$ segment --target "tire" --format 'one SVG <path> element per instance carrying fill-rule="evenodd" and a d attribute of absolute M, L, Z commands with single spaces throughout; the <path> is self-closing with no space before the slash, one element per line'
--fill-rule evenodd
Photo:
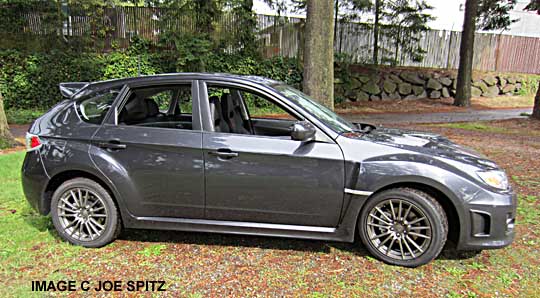
<path fill-rule="evenodd" d="M 67 181 L 58 187 L 52 196 L 51 205 L 51 215 L 53 223 L 60 237 L 71 244 L 94 248 L 101 247 L 115 240 L 121 231 L 121 222 L 117 207 L 110 194 L 101 185 L 94 181 L 86 178 L 77 178 Z"/>
<path fill-rule="evenodd" d="M 447 239 L 448 229 L 448 220 L 442 207 L 433 197 L 419 190 L 408 188 L 394 188 L 377 193 L 366 202 L 358 218 L 358 229 L 361 240 L 372 255 L 389 264 L 410 267 L 416 267 L 430 262 L 439 255 Z"/>

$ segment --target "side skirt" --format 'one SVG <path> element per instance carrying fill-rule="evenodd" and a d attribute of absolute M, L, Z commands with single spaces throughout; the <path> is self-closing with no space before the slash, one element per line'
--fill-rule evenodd
<path fill-rule="evenodd" d="M 245 235 L 267 236 L 306 239 L 346 242 L 354 242 L 357 217 L 363 204 L 368 196 L 347 194 L 345 201 L 346 205 L 345 212 L 340 224 L 336 227 L 305 226 L 281 224 L 263 223 L 231 221 L 196 219 L 180 218 L 158 217 L 142 217 L 128 216 L 124 217 L 124 224 L 125 228 L 185 231 L 219 233 Z"/>

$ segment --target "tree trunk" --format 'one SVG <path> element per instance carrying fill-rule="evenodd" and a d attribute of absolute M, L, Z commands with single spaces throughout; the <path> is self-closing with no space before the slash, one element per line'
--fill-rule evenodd
<path fill-rule="evenodd" d="M 333 110 L 334 101 L 333 97 L 334 89 L 334 60 L 333 37 L 333 13 L 334 9 L 332 0 L 307 0 L 307 13 L 305 33 L 304 54 L 303 88 L 306 93 L 314 98 L 320 103 Z"/>
<path fill-rule="evenodd" d="M 374 31 L 373 35 L 374 33 L 373 54 L 373 63 L 374 65 L 378 65 L 378 50 L 379 30 L 379 24 L 380 10 L 381 0 L 375 0 L 375 12 Z"/>
<path fill-rule="evenodd" d="M 457 90 L 454 105 L 458 106 L 467 107 L 471 106 L 471 90 L 472 68 L 474 49 L 474 36 L 476 24 L 476 18 L 478 7 L 478 0 L 467 0 L 465 6 L 465 15 L 461 42 L 460 47 L 460 56 L 457 83 Z"/>
<path fill-rule="evenodd" d="M 539 80 L 539 84 L 535 98 L 533 111 L 532 116 L 532 118 L 540 120 L 540 82 Z"/>
<path fill-rule="evenodd" d="M 4 109 L 3 98 L 2 94 L 0 92 L 0 147 L 11 147 L 16 145 L 17 143 L 13 137 L 9 129 L 6 116 Z"/>

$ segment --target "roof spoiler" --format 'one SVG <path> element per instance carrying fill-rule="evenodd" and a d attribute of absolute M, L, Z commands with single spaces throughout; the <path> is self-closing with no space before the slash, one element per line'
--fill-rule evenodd
<path fill-rule="evenodd" d="M 88 82 L 65 82 L 59 84 L 60 91 L 63 97 L 66 98 L 70 98 L 76 93 L 85 87 L 90 83 Z"/>

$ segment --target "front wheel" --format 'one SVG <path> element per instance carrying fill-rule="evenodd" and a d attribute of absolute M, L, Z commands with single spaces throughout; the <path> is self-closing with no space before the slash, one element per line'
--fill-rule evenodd
<path fill-rule="evenodd" d="M 76 178 L 65 182 L 54 192 L 51 202 L 51 215 L 53 223 L 61 238 L 73 244 L 88 247 L 100 247 L 105 245 L 114 240 L 120 232 L 121 228 L 120 218 L 114 202 L 111 196 L 101 185 L 94 181 L 86 178 Z"/>
<path fill-rule="evenodd" d="M 414 267 L 426 264 L 438 256 L 446 242 L 448 231 L 448 223 L 446 215 L 440 204 L 431 196 L 418 190 L 407 188 L 397 188 L 383 191 L 375 195 L 367 201 L 360 214 L 358 221 L 359 234 L 365 246 L 374 256 L 387 263 L 401 266 Z"/>

